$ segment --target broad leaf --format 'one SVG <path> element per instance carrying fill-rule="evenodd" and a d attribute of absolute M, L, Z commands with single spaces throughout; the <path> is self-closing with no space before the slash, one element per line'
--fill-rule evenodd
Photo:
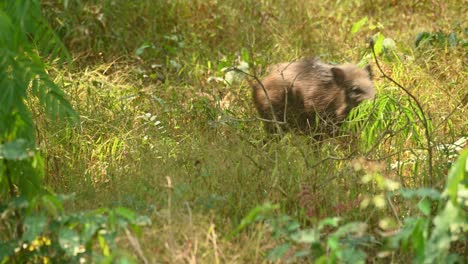
<path fill-rule="evenodd" d="M 47 218 L 44 216 L 37 216 L 31 215 L 33 216 L 27 216 L 24 221 L 25 232 L 22 237 L 23 242 L 24 241 L 31 242 L 35 239 L 40 235 L 41 235 L 45 228 L 47 223 Z"/>

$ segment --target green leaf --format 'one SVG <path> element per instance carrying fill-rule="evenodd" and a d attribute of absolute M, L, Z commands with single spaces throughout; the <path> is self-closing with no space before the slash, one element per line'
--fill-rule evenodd
<path fill-rule="evenodd" d="M 343 262 L 344 263 L 356 264 L 365 263 L 367 255 L 362 251 L 358 249 L 354 248 L 344 248 L 346 249 L 342 250 L 340 258 Z"/>
<path fill-rule="evenodd" d="M 431 203 L 430 201 L 426 199 L 422 199 L 418 204 L 418 207 L 423 214 L 427 216 L 429 216 L 431 212 Z"/>
<path fill-rule="evenodd" d="M 123 256 L 121 257 L 120 257 L 114 260 L 114 263 L 121 264 L 134 264 L 135 262 L 128 258 L 124 256 Z"/>
<path fill-rule="evenodd" d="M 146 49 L 150 48 L 154 48 L 154 45 L 151 43 L 143 43 L 142 45 L 135 50 L 135 55 L 137 56 L 141 56 Z"/>
<path fill-rule="evenodd" d="M 30 204 L 28 200 L 23 196 L 19 196 L 21 197 L 16 197 L 10 200 L 9 205 L 8 203 L 8 208 L 11 209 L 15 210 L 20 209 L 24 209 L 30 206 Z"/>
<path fill-rule="evenodd" d="M 27 216 L 24 221 L 24 226 L 26 230 L 22 237 L 22 240 L 25 241 L 31 242 L 41 234 L 44 230 L 47 223 L 47 218 L 43 216 L 39 216 L 31 215 L 32 216 Z"/>
<path fill-rule="evenodd" d="M 307 249 L 305 250 L 301 250 L 294 253 L 293 256 L 294 258 L 298 258 L 310 256 L 312 252 L 310 252 L 312 251 Z"/>
<path fill-rule="evenodd" d="M 68 256 L 76 256 L 79 248 L 80 246 L 80 238 L 76 231 L 66 227 L 64 227 L 59 231 L 58 236 L 58 241 L 60 246 L 65 252 Z"/>
<path fill-rule="evenodd" d="M 380 55 L 382 53 L 383 49 L 383 42 L 385 38 L 380 32 L 373 36 L 374 42 L 374 48 L 376 55 Z"/>
<path fill-rule="evenodd" d="M 10 263 L 8 262 L 9 258 L 7 257 L 13 256 L 15 253 L 15 249 L 17 245 L 18 242 L 16 241 L 12 241 L 4 242 L 0 241 L 0 263 Z"/>
<path fill-rule="evenodd" d="M 424 218 L 411 218 L 404 219 L 404 224 L 402 229 L 400 229 L 398 233 L 391 237 L 389 240 L 391 248 L 398 248 L 400 244 L 402 249 L 406 250 L 412 247 L 420 250 L 424 248 L 424 243 L 427 238 L 427 229 L 429 224 L 429 220 Z"/>
<path fill-rule="evenodd" d="M 107 244 L 105 237 L 99 234 L 98 233 L 98 238 L 99 244 L 101 248 L 102 252 L 104 256 L 110 256 L 110 249 L 108 243 Z"/>
<path fill-rule="evenodd" d="M 85 221 L 87 222 L 83 223 L 83 228 L 81 232 L 81 238 L 84 244 L 87 244 L 93 237 L 99 229 L 99 224 L 92 220 L 92 219 L 89 221 Z"/>
<path fill-rule="evenodd" d="M 430 188 L 420 188 L 418 189 L 401 189 L 397 192 L 400 194 L 405 198 L 412 198 L 416 197 L 425 198 L 429 198 L 432 200 L 439 200 L 441 196 L 441 194 L 436 189 Z"/>
<path fill-rule="evenodd" d="M 49 195 L 51 194 L 42 196 L 42 202 L 44 206 L 50 214 L 54 216 L 54 217 L 58 217 L 59 213 L 63 211 L 63 205 L 56 195 Z"/>
<path fill-rule="evenodd" d="M 281 259 L 289 250 L 291 248 L 291 244 L 287 243 L 283 244 L 282 244 L 269 251 L 267 255 L 268 260 L 273 261 L 277 261 Z"/>
<path fill-rule="evenodd" d="M 457 201 L 459 189 L 467 191 L 468 187 L 468 150 L 464 150 L 460 156 L 450 170 L 448 175 L 447 184 L 445 191 L 454 205 L 458 205 L 458 201 Z"/>
<path fill-rule="evenodd" d="M 421 32 L 417 34 L 415 41 L 415 47 L 418 48 L 421 44 L 426 42 L 434 38 L 433 34 L 432 34 L 428 32 Z"/>
<path fill-rule="evenodd" d="M 250 60 L 250 56 L 248 50 L 246 49 L 242 49 L 241 52 L 241 56 L 243 61 L 247 62 L 251 62 Z"/>
<path fill-rule="evenodd" d="M 340 245 L 339 244 L 339 238 L 336 236 L 330 236 L 327 240 L 327 244 L 330 249 L 333 250 L 334 250 L 338 249 Z"/>
<path fill-rule="evenodd" d="M 300 223 L 295 220 L 292 220 L 287 226 L 287 228 L 286 226 L 288 232 L 293 232 L 299 229 L 300 227 Z"/>
<path fill-rule="evenodd" d="M 336 217 L 332 217 L 334 218 L 326 218 L 320 221 L 318 226 L 318 230 L 322 230 L 324 227 L 328 226 L 337 227 L 340 220 L 340 218 Z"/>
<path fill-rule="evenodd" d="M 317 230 L 313 229 L 305 229 L 307 230 L 302 230 L 295 233 L 291 235 L 291 239 L 296 242 L 301 243 L 314 243 L 319 241 L 319 234 Z"/>
<path fill-rule="evenodd" d="M 447 36 L 447 37 L 449 45 L 452 46 L 457 46 L 458 44 L 458 38 L 456 33 L 452 32 Z"/>
<path fill-rule="evenodd" d="M 356 234 L 362 234 L 366 231 L 367 227 L 367 224 L 360 222 L 352 222 L 341 226 L 338 229 L 333 235 L 339 237 L 341 237 L 345 235 L 353 233 Z"/>
<path fill-rule="evenodd" d="M 468 229 L 467 214 L 460 208 L 456 207 L 449 201 L 448 201 L 445 208 L 434 218 L 434 229 L 424 251 L 425 263 L 447 263 L 446 259 L 449 253 L 451 243 L 466 236 Z"/>
<path fill-rule="evenodd" d="M 251 224 L 255 222 L 263 214 L 265 214 L 275 210 L 279 208 L 279 205 L 267 203 L 264 204 L 253 209 L 242 219 L 240 224 L 228 235 L 228 239 L 231 238 L 236 235 L 241 231 Z"/>
<path fill-rule="evenodd" d="M 128 220 L 128 221 L 133 222 L 136 220 L 137 214 L 131 210 L 124 207 L 118 207 L 114 209 L 114 210 L 116 214 L 123 217 Z"/>
<path fill-rule="evenodd" d="M 368 18 L 367 16 L 365 17 L 353 24 L 351 31 L 351 32 L 353 35 L 357 33 L 366 22 L 367 24 Z"/>

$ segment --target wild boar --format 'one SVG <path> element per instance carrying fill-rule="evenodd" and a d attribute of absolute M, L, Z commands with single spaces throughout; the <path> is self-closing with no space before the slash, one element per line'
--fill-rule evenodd
<path fill-rule="evenodd" d="M 357 106 L 366 99 L 373 99 L 376 93 L 372 81 L 372 73 L 369 64 L 363 69 L 354 64 L 328 65 L 314 58 L 307 58 L 296 62 L 282 63 L 272 66 L 269 73 L 260 83 L 256 83 L 253 88 L 253 99 L 260 116 L 264 120 L 266 130 L 272 133 L 276 131 L 275 119 L 280 123 L 283 129 L 291 129 L 303 133 L 319 135 L 323 134 L 336 135 L 340 125 L 349 113 L 351 109 Z"/>

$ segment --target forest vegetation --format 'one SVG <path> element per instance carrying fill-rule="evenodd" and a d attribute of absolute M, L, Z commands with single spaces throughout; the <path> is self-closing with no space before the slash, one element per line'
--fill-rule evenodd
<path fill-rule="evenodd" d="M 438 1 L 333 0 L 315 1 L 287 0 L 193 0 L 101 0 L 19 0 L 0 2 L 0 263 L 466 263 L 468 254 L 468 175 L 467 2 L 458 0 Z M 329 64 L 349 62 L 372 67 L 377 95 L 351 111 L 337 135 L 322 138 L 294 133 L 267 135 L 252 100 L 252 85 L 267 74 L 269 65 L 313 56 Z"/>

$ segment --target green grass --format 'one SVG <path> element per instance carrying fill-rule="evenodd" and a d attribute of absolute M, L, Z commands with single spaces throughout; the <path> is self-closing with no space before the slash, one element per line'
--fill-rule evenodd
<path fill-rule="evenodd" d="M 76 193 L 76 198 L 66 205 L 71 211 L 109 206 L 125 206 L 152 217 L 153 225 L 145 229 L 140 240 L 144 254 L 151 262 L 156 262 L 249 263 L 265 262 L 264 254 L 278 243 L 270 239 L 268 229 L 261 224 L 252 227 L 233 240 L 228 241 L 225 237 L 251 209 L 267 201 L 279 204 L 281 212 L 294 216 L 305 226 L 312 225 L 325 216 L 341 216 L 347 221 L 364 221 L 374 230 L 381 218 L 394 218 L 391 208 L 358 208 L 359 200 L 381 194 L 377 185 L 361 183 L 365 172 L 356 169 L 357 164 L 408 187 L 421 187 L 428 172 L 423 129 L 407 96 L 378 72 L 370 55 L 367 40 L 378 32 L 396 43 L 396 47 L 379 55 L 384 70 L 418 98 L 431 122 L 433 144 L 451 143 L 466 135 L 466 93 L 466 22 L 461 1 L 407 1 L 326 1 L 310 3 L 306 1 L 161 1 L 104 1 L 100 3 L 74 1 L 66 8 L 58 1 L 43 1 L 44 10 L 72 53 L 76 61 L 72 70 L 53 69 L 52 74 L 61 83 L 81 118 L 81 123 L 72 129 L 59 123 L 43 120 L 38 123 L 40 146 L 47 156 L 48 183 L 58 193 Z M 251 72 L 262 77 L 268 65 L 311 55 L 333 62 L 371 62 L 379 97 L 374 104 L 381 108 L 362 129 L 351 123 L 341 137 L 319 143 L 308 137 L 289 134 L 278 140 L 263 141 L 266 137 L 251 101 L 250 88 L 246 80 L 229 85 L 208 78 L 224 76 L 223 68 L 238 65 L 240 61 L 248 61 Z M 414 47 L 416 37 L 421 31 L 455 33 L 461 40 L 455 47 L 445 43 Z M 451 161 L 447 153 L 434 148 L 433 187 L 442 188 Z M 400 218 L 414 209 L 408 201 L 394 200 Z M 351 33 L 352 25 L 367 15 L 369 21 L 355 34 Z M 409 259 L 402 253 L 393 257 L 395 263 Z M 362 107 L 362 113 L 369 113 L 373 106 L 371 102 Z M 384 105 L 384 98 L 391 98 L 394 106 Z M 374 261 L 377 248 L 368 250 Z M 134 53 L 140 48 L 140 56 Z"/>

